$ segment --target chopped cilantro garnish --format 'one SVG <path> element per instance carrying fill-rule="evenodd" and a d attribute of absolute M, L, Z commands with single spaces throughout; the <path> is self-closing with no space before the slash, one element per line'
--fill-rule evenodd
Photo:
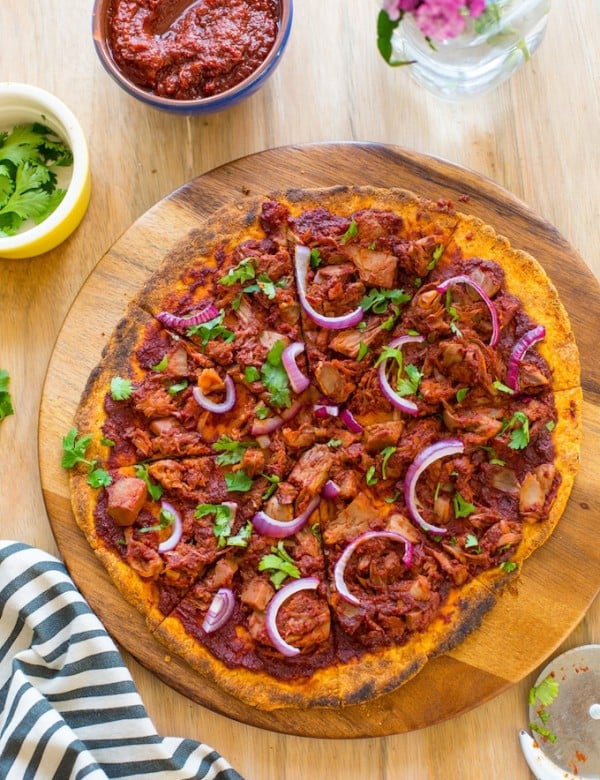
<path fill-rule="evenodd" d="M 159 363 L 156 364 L 152 366 L 151 367 L 152 371 L 160 372 L 165 371 L 168 365 L 168 358 L 166 354 L 165 354 Z"/>
<path fill-rule="evenodd" d="M 4 369 L 0 369 L 0 420 L 1 420 L 10 415 L 14 414 L 11 395 L 9 391 L 9 381 L 10 379 L 8 371 Z"/>
<path fill-rule="evenodd" d="M 453 497 L 453 503 L 454 513 L 456 518 L 467 517 L 472 514 L 475 510 L 475 506 L 464 499 L 459 492 L 456 492 Z"/>
<path fill-rule="evenodd" d="M 227 343 L 231 342 L 235 337 L 234 333 L 222 324 L 225 317 L 225 311 L 221 310 L 217 316 L 205 323 L 192 326 L 187 330 L 188 337 L 196 336 L 200 337 L 202 346 L 205 347 L 209 341 L 214 340 L 220 337 Z"/>
<path fill-rule="evenodd" d="M 255 442 L 249 441 L 241 441 L 235 440 L 226 435 L 222 435 L 213 445 L 213 449 L 221 454 L 216 457 L 216 464 L 220 466 L 237 464 L 241 461 L 245 451 L 249 448 L 258 446 Z"/>
<path fill-rule="evenodd" d="M 554 430 L 555 426 L 555 422 L 551 420 L 545 424 L 546 429 L 551 432 L 552 431 Z"/>
<path fill-rule="evenodd" d="M 226 485 L 229 492 L 246 492 L 250 490 L 253 484 L 251 477 L 245 473 L 243 469 L 238 470 L 238 471 L 226 473 L 225 478 Z"/>
<path fill-rule="evenodd" d="M 359 349 L 357 354 L 357 358 L 356 358 L 358 362 L 362 361 L 364 357 L 365 357 L 369 350 L 369 349 L 368 345 L 361 341 L 359 345 Z"/>
<path fill-rule="evenodd" d="M 345 232 L 341 238 L 341 243 L 344 244 L 348 242 L 349 240 L 358 236 L 358 226 L 355 220 L 352 219 L 348 228 Z"/>
<path fill-rule="evenodd" d="M 559 684 L 555 677 L 551 675 L 547 675 L 537 686 L 533 686 L 529 692 L 528 698 L 530 706 L 534 706 L 538 703 L 544 706 L 548 706 L 552 704 L 559 692 Z"/>
<path fill-rule="evenodd" d="M 257 276 L 254 284 L 244 287 L 243 290 L 246 293 L 262 292 L 269 300 L 274 300 L 276 293 L 276 288 L 283 286 L 281 282 L 274 283 L 266 273 L 262 273 Z"/>
<path fill-rule="evenodd" d="M 223 276 L 219 279 L 219 283 L 227 286 L 231 286 L 237 282 L 245 282 L 255 278 L 255 269 L 253 263 L 254 258 L 248 257 L 241 261 L 238 265 L 231 269 Z"/>
<path fill-rule="evenodd" d="M 130 398 L 132 393 L 133 387 L 131 380 L 117 376 L 112 378 L 110 385 L 110 393 L 113 399 L 118 401 L 122 400 L 126 400 Z"/>
<path fill-rule="evenodd" d="M 141 528 L 139 529 L 139 533 L 146 533 L 155 531 L 159 532 L 173 525 L 176 516 L 170 511 L 162 507 L 159 509 L 158 524 Z"/>
<path fill-rule="evenodd" d="M 378 478 L 375 475 L 375 466 L 371 465 L 366 473 L 365 478 L 367 485 L 374 485 L 378 482 Z"/>
<path fill-rule="evenodd" d="M 198 504 L 194 514 L 195 518 L 200 518 L 214 514 L 213 531 L 218 540 L 218 546 L 223 547 L 228 543 L 228 539 L 231 534 L 233 518 L 232 508 L 224 504 Z"/>
<path fill-rule="evenodd" d="M 465 542 L 464 545 L 465 549 L 473 549 L 473 551 L 477 553 L 481 551 L 479 546 L 479 542 L 476 536 L 473 534 L 468 533 L 465 538 Z"/>
<path fill-rule="evenodd" d="M 342 445 L 342 440 L 340 439 L 332 438 L 326 442 L 326 445 L 331 448 L 333 448 L 338 447 Z"/>
<path fill-rule="evenodd" d="M 405 377 L 399 379 L 396 388 L 396 393 L 400 396 L 412 395 L 416 394 L 423 374 L 418 368 L 410 364 L 409 364 L 404 367 Z"/>
<path fill-rule="evenodd" d="M 437 265 L 443 253 L 444 249 L 443 245 L 437 245 L 433 251 L 432 258 L 427 267 L 427 271 L 433 270 Z"/>
<path fill-rule="evenodd" d="M 385 314 L 390 303 L 398 307 L 412 299 L 410 295 L 401 289 L 391 289 L 393 290 L 373 288 L 362 299 L 360 303 L 361 308 L 366 312 L 371 311 L 376 314 Z"/>
<path fill-rule="evenodd" d="M 91 435 L 84 435 L 78 438 L 78 433 L 76 428 L 72 428 L 66 436 L 62 439 L 63 452 L 61 463 L 62 468 L 69 469 L 80 463 L 87 467 L 88 471 L 87 483 L 94 487 L 106 487 L 111 484 L 112 478 L 106 470 L 96 467 L 96 461 L 85 458 L 86 451 L 91 441 Z"/>
<path fill-rule="evenodd" d="M 280 477 L 276 475 L 269 475 L 263 473 L 262 475 L 270 484 L 265 490 L 262 495 L 262 499 L 266 500 L 272 496 L 276 491 L 278 485 L 280 481 Z"/>
<path fill-rule="evenodd" d="M 147 490 L 149 494 L 154 501 L 158 501 L 161 497 L 163 493 L 163 487 L 158 483 L 153 483 L 150 479 L 149 472 L 147 464 L 135 464 L 135 475 L 146 483 Z"/>
<path fill-rule="evenodd" d="M 493 387 L 497 390 L 511 395 L 514 394 L 514 390 L 509 387 L 498 380 L 497 380 L 492 383 Z"/>
<path fill-rule="evenodd" d="M 271 547 L 271 553 L 263 556 L 258 565 L 259 571 L 264 571 L 273 572 L 270 579 L 275 588 L 279 589 L 284 581 L 288 576 L 296 579 L 300 578 L 300 571 L 289 554 L 284 547 L 283 540 L 280 540 L 276 547 Z"/>
<path fill-rule="evenodd" d="M 281 356 L 285 347 L 283 340 L 277 340 L 269 352 L 267 358 L 261 369 L 261 376 L 262 382 L 269 393 L 271 402 L 276 408 L 287 407 L 291 405 L 288 375 L 281 360 Z"/>
<path fill-rule="evenodd" d="M 447 290 L 445 296 L 445 307 L 447 312 L 450 316 L 451 320 L 450 325 L 450 329 L 453 334 L 460 338 L 462 334 L 456 323 L 458 322 L 459 316 L 456 308 L 452 305 L 451 292 L 450 290 Z"/>
<path fill-rule="evenodd" d="M 456 393 L 456 398 L 457 402 L 461 403 L 465 398 L 469 391 L 469 387 L 464 387 L 459 389 Z"/>
<path fill-rule="evenodd" d="M 508 573 L 512 572 L 513 571 L 517 568 L 517 564 L 515 562 L 511 561 L 505 561 L 500 564 L 500 568 L 504 571 Z"/>
<path fill-rule="evenodd" d="M 187 378 L 183 380 L 170 386 L 167 391 L 171 395 L 175 395 L 187 388 L 188 384 Z"/>
<path fill-rule="evenodd" d="M 317 248 L 312 248 L 310 251 L 310 267 L 314 270 L 321 264 L 322 260 L 319 249 Z"/>
<path fill-rule="evenodd" d="M 257 382 L 260 378 L 260 374 L 258 370 L 255 366 L 247 366 L 244 370 L 244 377 L 247 382 Z"/>
<path fill-rule="evenodd" d="M 516 411 L 510 421 L 504 424 L 501 433 L 504 433 L 510 429 L 510 441 L 508 446 L 512 449 L 524 449 L 529 444 L 529 420 L 527 416 L 524 412 Z"/>
<path fill-rule="evenodd" d="M 388 462 L 391 455 L 398 449 L 394 446 L 388 446 L 381 451 L 382 459 L 382 467 L 381 465 L 382 475 L 383 479 L 387 479 L 387 475 L 386 471 Z"/>

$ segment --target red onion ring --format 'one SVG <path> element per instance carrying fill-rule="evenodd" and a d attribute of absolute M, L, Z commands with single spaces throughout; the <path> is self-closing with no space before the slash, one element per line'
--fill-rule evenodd
<path fill-rule="evenodd" d="M 325 329 L 336 330 L 346 329 L 356 325 L 364 318 L 364 311 L 360 306 L 348 313 L 340 316 L 328 317 L 316 311 L 310 304 L 307 299 L 306 292 L 306 277 L 308 269 L 310 256 L 310 249 L 302 245 L 296 245 L 295 252 L 295 266 L 298 296 L 301 304 L 306 314 L 317 324 Z"/>
<path fill-rule="evenodd" d="M 409 467 L 406 474 L 404 484 L 404 495 L 406 504 L 411 517 L 423 530 L 436 534 L 447 534 L 447 529 L 435 526 L 427 522 L 421 515 L 417 507 L 416 492 L 416 484 L 423 471 L 434 462 L 441 458 L 464 453 L 464 444 L 459 439 L 448 439 L 438 441 L 422 450 Z"/>
<path fill-rule="evenodd" d="M 495 346 L 498 340 L 499 334 L 499 323 L 497 311 L 492 301 L 483 288 L 468 275 L 458 275 L 445 280 L 436 287 L 437 292 L 445 292 L 451 285 L 459 283 L 465 283 L 474 289 L 480 296 L 488 308 L 491 317 L 492 329 L 492 334 L 490 339 L 489 346 Z"/>
<path fill-rule="evenodd" d="M 340 488 L 338 484 L 332 480 L 328 480 L 325 484 L 321 492 L 322 497 L 330 499 L 335 498 L 340 494 Z"/>
<path fill-rule="evenodd" d="M 301 530 L 307 522 L 312 513 L 318 506 L 321 500 L 320 495 L 311 500 L 307 507 L 301 514 L 289 521 L 280 521 L 272 517 L 262 510 L 258 511 L 252 518 L 252 523 L 256 531 L 261 535 L 278 539 L 283 539 Z"/>
<path fill-rule="evenodd" d="M 270 639 L 276 649 L 282 654 L 288 657 L 296 656 L 301 652 L 300 649 L 287 643 L 282 637 L 277 626 L 277 616 L 280 608 L 290 597 L 299 592 L 305 590 L 316 590 L 319 584 L 317 577 L 305 577 L 291 582 L 282 587 L 271 600 L 267 606 L 265 616 L 265 626 Z"/>
<path fill-rule="evenodd" d="M 405 546 L 405 550 L 402 558 L 404 565 L 408 567 L 411 565 L 413 556 L 413 545 L 403 536 L 397 532 L 389 531 L 368 531 L 359 536 L 345 548 L 342 554 L 336 563 L 334 569 L 334 580 L 337 592 L 339 593 L 340 597 L 352 604 L 359 605 L 360 601 L 355 595 L 350 592 L 344 578 L 347 563 L 358 546 L 370 539 L 380 538 L 384 538 L 402 542 Z"/>
<path fill-rule="evenodd" d="M 310 380 L 301 372 L 296 363 L 296 358 L 305 350 L 305 345 L 301 342 L 293 342 L 284 349 L 281 356 L 281 361 L 286 371 L 292 390 L 298 394 L 302 393 L 310 384 Z"/>
<path fill-rule="evenodd" d="M 506 382 L 507 386 L 516 392 L 518 389 L 518 374 L 519 366 L 525 354 L 531 346 L 544 339 L 546 334 L 545 327 L 541 325 L 538 325 L 524 334 L 524 335 L 514 346 L 509 359 L 507 371 Z"/>
<path fill-rule="evenodd" d="M 378 376 L 382 392 L 392 405 L 409 415 L 414 416 L 418 414 L 418 409 L 417 404 L 397 394 L 392 387 L 387 377 L 387 369 L 389 357 L 380 363 L 378 369 Z M 404 345 L 410 343 L 423 343 L 424 337 L 420 335 L 405 335 L 393 340 L 387 346 L 390 348 L 400 348 Z"/>
<path fill-rule="evenodd" d="M 167 327 L 176 328 L 186 328 L 207 322 L 219 315 L 219 311 L 211 302 L 198 312 L 188 315 L 182 316 L 178 316 L 166 311 L 159 312 L 156 317 L 161 323 Z"/>
<path fill-rule="evenodd" d="M 349 409 L 345 408 L 340 413 L 340 419 L 346 426 L 350 432 L 355 433 L 363 433 L 363 426 L 357 421 L 352 413 Z"/>
<path fill-rule="evenodd" d="M 181 539 L 183 529 L 181 515 L 172 504 L 166 501 L 161 501 L 161 510 L 173 516 L 173 522 L 171 528 L 171 533 L 169 537 L 158 545 L 158 552 L 161 553 L 167 552 L 175 548 Z"/>
<path fill-rule="evenodd" d="M 270 434 L 287 422 L 291 420 L 299 413 L 303 406 L 302 401 L 296 401 L 292 406 L 284 410 L 278 415 L 273 415 L 262 420 L 257 418 L 254 420 L 251 429 L 251 435 L 256 437 Z"/>
<path fill-rule="evenodd" d="M 219 414 L 227 412 L 231 410 L 235 404 L 236 400 L 236 391 L 233 379 L 227 374 L 224 381 L 226 394 L 224 400 L 218 403 L 210 400 L 203 394 L 199 386 L 195 385 L 192 390 L 192 394 L 198 405 L 207 411 Z"/>
<path fill-rule="evenodd" d="M 211 633 L 222 627 L 230 618 L 235 606 L 235 597 L 231 589 L 227 588 L 220 588 L 215 594 L 203 621 L 202 628 L 206 633 Z"/>
<path fill-rule="evenodd" d="M 318 418 L 324 418 L 329 416 L 333 416 L 335 417 L 339 415 L 339 406 L 334 404 L 319 403 L 313 406 L 314 415 Z"/>

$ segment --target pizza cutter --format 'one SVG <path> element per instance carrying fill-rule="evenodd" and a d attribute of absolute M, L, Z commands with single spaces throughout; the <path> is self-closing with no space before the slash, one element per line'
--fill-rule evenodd
<path fill-rule="evenodd" d="M 543 669 L 530 693 L 529 720 L 533 737 L 525 731 L 521 731 L 520 738 L 522 748 L 529 767 L 539 780 L 600 780 L 600 644 L 576 647 L 555 658 Z"/>

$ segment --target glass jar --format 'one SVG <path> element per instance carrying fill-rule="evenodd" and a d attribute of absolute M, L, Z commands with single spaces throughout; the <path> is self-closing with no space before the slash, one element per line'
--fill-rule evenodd
<path fill-rule="evenodd" d="M 497 0 L 489 4 L 482 16 L 476 19 L 469 18 L 464 31 L 460 36 L 439 42 L 428 40 L 418 28 L 412 14 L 407 13 L 393 33 L 392 42 L 394 59 L 412 62 L 407 67 L 415 80 L 431 92 L 446 99 L 457 100 L 479 95 L 489 91 L 504 82 L 529 60 L 541 42 L 545 31 L 551 0 Z"/>

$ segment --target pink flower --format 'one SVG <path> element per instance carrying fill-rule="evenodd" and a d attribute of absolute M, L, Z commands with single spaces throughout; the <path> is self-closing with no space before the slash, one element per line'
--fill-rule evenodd
<path fill-rule="evenodd" d="M 478 17 L 482 14 L 485 9 L 486 5 L 486 0 L 469 0 L 468 4 L 469 12 L 471 17 Z"/>
<path fill-rule="evenodd" d="M 392 21 L 396 21 L 403 12 L 414 12 L 423 0 L 383 0 L 382 7 Z"/>
<path fill-rule="evenodd" d="M 415 18 L 418 26 L 424 35 L 438 41 L 456 37 L 462 33 L 466 22 L 465 17 L 461 10 L 464 6 L 464 0 L 426 0 L 416 9 Z"/>

